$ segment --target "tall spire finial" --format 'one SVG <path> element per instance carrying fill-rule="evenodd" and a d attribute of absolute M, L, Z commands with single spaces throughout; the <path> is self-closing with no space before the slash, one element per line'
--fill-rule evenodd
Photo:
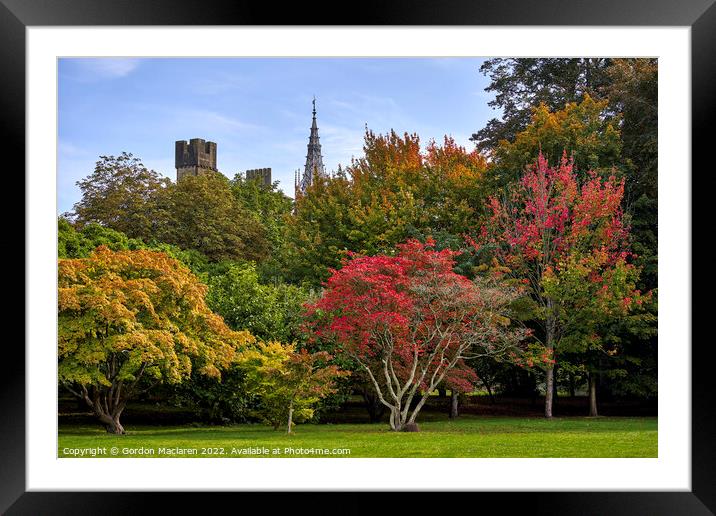
<path fill-rule="evenodd" d="M 316 177 L 325 175 L 325 170 L 322 158 L 320 142 L 316 118 L 316 99 L 314 94 L 312 103 L 313 107 L 312 111 L 313 115 L 308 144 L 307 149 L 306 161 L 303 173 L 298 182 L 298 190 L 301 194 L 305 194 L 308 187 L 313 184 Z"/>

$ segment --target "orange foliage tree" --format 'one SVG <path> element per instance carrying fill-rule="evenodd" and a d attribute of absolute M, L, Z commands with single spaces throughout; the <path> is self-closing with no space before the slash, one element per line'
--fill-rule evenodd
<path fill-rule="evenodd" d="M 421 142 L 416 134 L 399 135 L 393 131 L 384 135 L 366 131 L 362 156 L 332 176 L 317 178 L 305 196 L 299 196 L 296 201 L 296 215 L 288 221 L 285 255 L 286 267 L 294 280 L 309 280 L 317 286 L 330 276 L 329 269 L 338 267 L 348 251 L 369 255 L 390 252 L 400 243 L 410 238 L 424 239 L 431 236 L 440 241 L 440 235 L 460 235 L 470 230 L 476 214 L 483 210 L 486 196 L 481 179 L 488 167 L 485 158 L 475 151 L 469 152 L 447 136 L 442 143 L 430 142 L 421 148 Z"/>

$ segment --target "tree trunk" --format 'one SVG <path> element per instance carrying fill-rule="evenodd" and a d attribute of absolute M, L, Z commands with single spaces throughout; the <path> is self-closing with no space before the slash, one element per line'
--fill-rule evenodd
<path fill-rule="evenodd" d="M 390 425 L 392 430 L 397 431 L 402 431 L 405 423 L 402 419 L 402 416 L 399 408 L 395 407 L 391 410 L 390 421 Z"/>
<path fill-rule="evenodd" d="M 598 415 L 597 405 L 596 380 L 596 373 L 589 373 L 589 417 L 597 417 Z"/>
<path fill-rule="evenodd" d="M 459 414 L 458 410 L 459 406 L 459 393 L 455 390 L 451 390 L 451 407 L 449 417 L 452 419 L 457 418 Z"/>
<path fill-rule="evenodd" d="M 293 406 L 293 401 L 292 399 L 289 406 L 288 419 L 287 430 L 287 434 L 291 434 L 292 432 L 292 418 L 294 409 Z"/>
<path fill-rule="evenodd" d="M 576 381 L 574 373 L 570 373 L 569 377 L 569 381 L 570 397 L 574 398 L 576 395 Z"/>
<path fill-rule="evenodd" d="M 546 379 L 545 394 L 545 407 L 544 414 L 546 418 L 552 418 L 553 416 L 552 410 L 553 406 L 553 393 L 554 371 L 553 367 L 550 365 L 548 365 L 545 374 Z"/>
<path fill-rule="evenodd" d="M 553 418 L 553 412 L 554 380 L 554 365 L 550 362 L 547 366 L 545 373 L 545 407 L 544 414 L 546 418 Z M 546 323 L 546 346 L 552 353 L 554 359 L 554 343 L 556 326 L 556 322 L 553 315 L 551 314 L 552 306 L 552 302 L 548 298 L 547 303 L 548 312 Z"/>
<path fill-rule="evenodd" d="M 107 433 L 118 435 L 122 435 L 126 433 L 120 421 L 121 414 L 126 406 L 126 400 L 119 397 L 119 393 L 115 396 L 111 395 L 115 392 L 106 388 L 100 390 L 95 387 L 92 388 L 92 396 L 90 397 L 89 392 L 83 386 L 83 396 L 88 406 L 92 409 L 99 420 L 105 427 Z"/>
<path fill-rule="evenodd" d="M 362 388 L 361 392 L 364 401 L 364 405 L 368 413 L 370 423 L 376 423 L 380 421 L 385 412 L 385 406 L 380 401 L 378 397 L 367 388 Z"/>
<path fill-rule="evenodd" d="M 109 422 L 106 426 L 107 433 L 119 435 L 123 435 L 126 433 L 124 429 L 119 420 L 119 416 L 114 418 L 110 418 Z"/>
<path fill-rule="evenodd" d="M 483 379 L 483 382 L 482 382 L 486 389 L 488 393 L 488 398 L 491 405 L 494 405 L 495 401 L 493 392 L 491 387 L 491 383 L 489 382 L 485 382 Z"/>

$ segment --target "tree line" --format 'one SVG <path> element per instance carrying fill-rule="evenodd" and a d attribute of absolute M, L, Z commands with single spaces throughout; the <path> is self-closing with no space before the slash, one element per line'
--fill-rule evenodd
<path fill-rule="evenodd" d="M 170 182 L 129 154 L 100 157 L 93 173 L 78 183 L 83 198 L 59 220 L 60 382 L 87 403 L 111 432 L 123 432 L 119 418 L 128 400 L 151 388 L 162 389 L 167 402 L 188 404 L 213 419 L 235 421 L 260 418 L 277 427 L 320 416 L 321 411 L 342 404 L 351 392 L 361 393 L 372 420 L 387 412 L 393 430 L 410 428 L 432 390 L 450 389 L 455 412 L 460 394 L 481 387 L 511 395 L 545 395 L 545 416 L 553 417 L 557 390 L 587 387 L 590 415 L 596 415 L 599 396 L 656 397 L 657 182 L 656 61 L 648 59 L 490 59 L 482 67 L 502 115 L 474 134 L 475 149 L 468 151 L 449 138 L 422 146 L 418 134 L 365 134 L 363 155 L 328 176 L 318 177 L 305 194 L 292 201 L 273 185 L 212 173 Z"/>

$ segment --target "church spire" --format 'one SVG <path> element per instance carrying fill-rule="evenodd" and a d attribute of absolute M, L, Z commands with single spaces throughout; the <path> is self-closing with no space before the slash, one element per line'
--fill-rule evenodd
<path fill-rule="evenodd" d="M 312 122 L 307 150 L 306 161 L 303 174 L 298 182 L 296 190 L 302 194 L 305 194 L 307 189 L 313 182 L 315 178 L 325 174 L 324 164 L 322 159 L 321 148 L 316 118 L 316 100 L 314 95 L 313 101 L 312 118 Z"/>

